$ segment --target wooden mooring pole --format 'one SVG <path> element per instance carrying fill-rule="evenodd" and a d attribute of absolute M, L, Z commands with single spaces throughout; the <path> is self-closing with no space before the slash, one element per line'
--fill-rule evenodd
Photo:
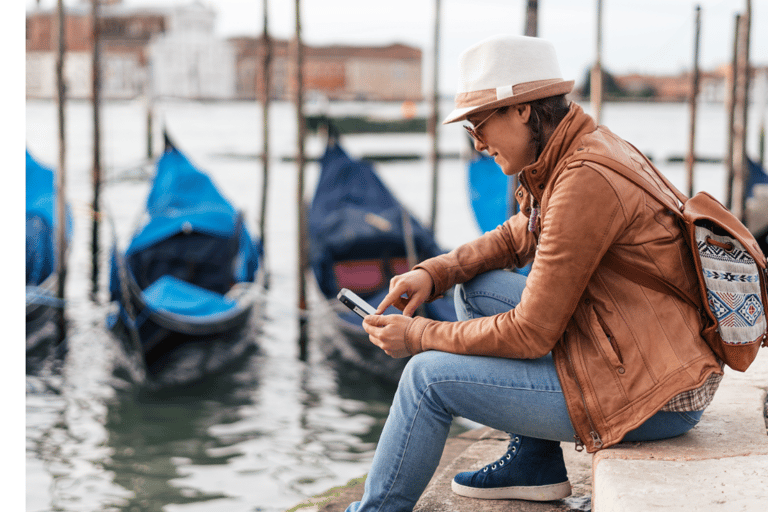
<path fill-rule="evenodd" d="M 538 33 L 538 0 L 528 0 L 526 7 L 525 28 L 524 35 L 532 37 L 537 37 Z"/>
<path fill-rule="evenodd" d="M 741 14 L 735 14 L 733 48 L 729 81 L 730 86 L 727 99 L 728 118 L 727 123 L 727 142 L 725 162 L 726 172 L 725 195 L 725 204 L 728 209 L 731 209 L 733 205 L 733 183 L 735 178 L 734 165 L 734 152 L 735 110 L 737 97 L 738 59 L 739 35 Z"/>
<path fill-rule="evenodd" d="M 732 182 L 730 190 L 731 196 L 731 210 L 736 217 L 744 222 L 746 216 L 745 207 L 748 176 L 748 165 L 746 153 L 746 144 L 748 120 L 747 115 L 749 99 L 749 59 L 751 3 L 747 0 L 746 12 L 738 18 L 736 39 L 737 47 L 735 63 L 735 94 L 732 100 L 732 107 L 736 113 L 732 127 L 732 142 L 729 149 L 732 157 L 730 161 Z"/>
<path fill-rule="evenodd" d="M 435 10 L 433 44 L 433 79 L 431 101 L 431 112 L 428 125 L 431 142 L 430 160 L 432 168 L 432 192 L 431 205 L 430 228 L 433 234 L 437 232 L 437 227 L 439 175 L 439 151 L 438 134 L 439 112 L 439 59 L 440 37 L 440 23 L 441 11 L 440 0 L 435 0 Z"/>
<path fill-rule="evenodd" d="M 147 162 L 151 162 L 153 158 L 153 106 L 151 76 L 147 75 L 145 82 L 145 98 L 146 120 L 146 154 Z"/>
<path fill-rule="evenodd" d="M 101 114 L 100 110 L 101 92 L 100 33 L 100 19 L 99 4 L 101 0 L 92 0 L 93 49 L 92 58 L 92 92 L 93 114 L 93 168 L 92 179 L 93 191 L 92 214 L 92 234 L 91 257 L 92 270 L 91 279 L 91 300 L 98 303 L 99 258 L 100 195 L 101 185 L 101 145 L 100 136 Z"/>
<path fill-rule="evenodd" d="M 755 84 L 753 88 L 756 96 L 756 112 L 759 117 L 758 130 L 758 162 L 761 167 L 765 167 L 765 156 L 766 114 L 768 111 L 766 107 L 768 102 L 768 69 L 763 68 L 757 75 Z"/>
<path fill-rule="evenodd" d="M 305 162 L 304 145 L 306 133 L 305 117 L 303 111 L 303 54 L 301 33 L 300 0 L 295 0 L 296 16 L 296 34 L 295 57 L 296 89 L 297 150 L 297 167 L 298 175 L 297 179 L 298 249 L 298 267 L 297 271 L 298 289 L 299 337 L 299 356 L 302 361 L 307 360 L 308 354 L 307 344 L 308 338 L 308 318 L 306 292 L 306 269 L 307 265 L 306 228 L 306 208 L 304 200 L 304 172 Z"/>
<path fill-rule="evenodd" d="M 601 58 L 602 48 L 602 0 L 597 0 L 596 35 L 596 60 L 591 71 L 590 84 L 590 92 L 592 116 L 597 124 L 601 124 L 601 114 L 603 95 L 603 79 Z"/>
<path fill-rule="evenodd" d="M 700 71 L 699 70 L 699 47 L 701 24 L 701 9 L 699 5 L 695 6 L 695 30 L 694 45 L 693 68 L 691 79 L 691 89 L 689 101 L 690 114 L 689 123 L 689 144 L 688 153 L 686 157 L 686 165 L 688 185 L 688 196 L 692 197 L 694 193 L 694 174 L 695 152 L 695 140 L 697 109 L 697 103 L 699 92 Z"/>
<path fill-rule="evenodd" d="M 269 110 L 270 102 L 272 46 L 269 34 L 268 23 L 268 0 L 263 0 L 263 47 L 262 76 L 262 111 L 263 131 L 262 160 L 263 176 L 261 196 L 261 209 L 259 223 L 259 235 L 261 239 L 263 255 L 267 253 L 265 251 L 266 245 L 266 221 L 267 201 L 269 174 Z M 264 285 L 268 286 L 268 280 L 267 278 Z"/>
<path fill-rule="evenodd" d="M 737 141 L 738 145 L 735 151 L 738 156 L 736 171 L 741 175 L 737 216 L 742 222 L 746 221 L 746 201 L 749 172 L 747 154 L 748 116 L 750 81 L 750 52 L 751 30 L 751 0 L 746 0 L 746 9 L 741 21 L 742 25 L 741 36 L 739 67 L 742 78 L 741 110 L 741 130 L 740 137 Z"/>
<path fill-rule="evenodd" d="M 65 265 L 66 247 L 66 220 L 65 216 L 66 202 L 66 144 L 65 121 L 65 106 L 66 96 L 64 76 L 65 36 L 65 17 L 63 0 L 57 0 L 57 33 L 58 43 L 56 63 L 56 75 L 57 95 L 59 152 L 58 171 L 56 175 L 56 217 L 57 221 L 56 240 L 57 255 L 56 260 L 56 266 L 58 277 L 58 285 L 57 296 L 61 301 L 61 307 L 58 322 L 60 339 L 64 340 L 66 336 L 65 305 L 65 287 L 67 270 Z"/>

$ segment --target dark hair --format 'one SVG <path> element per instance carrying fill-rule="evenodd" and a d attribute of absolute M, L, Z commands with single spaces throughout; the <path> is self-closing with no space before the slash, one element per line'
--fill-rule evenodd
<path fill-rule="evenodd" d="M 562 94 L 531 101 L 529 103 L 531 107 L 530 126 L 532 139 L 535 144 L 536 150 L 535 156 L 538 160 L 545 146 L 544 134 L 553 131 L 562 120 L 568 113 L 570 109 L 570 104 L 566 99 L 566 95 Z M 502 107 L 501 112 L 504 114 L 509 107 Z"/>

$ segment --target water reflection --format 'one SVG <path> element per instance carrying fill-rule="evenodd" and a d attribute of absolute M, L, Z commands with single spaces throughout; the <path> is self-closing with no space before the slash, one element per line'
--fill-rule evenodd
<path fill-rule="evenodd" d="M 288 298 L 277 296 L 266 302 L 253 319 L 246 338 L 235 345 L 250 347 L 234 356 L 192 346 L 160 375 L 146 376 L 122 340 L 104 327 L 111 306 L 73 299 L 67 313 L 71 319 L 67 340 L 70 350 L 65 357 L 51 360 L 27 375 L 27 510 L 167 511 L 171 510 L 280 512 L 313 495 L 362 475 L 367 470 L 395 390 L 393 385 L 372 380 L 365 374 L 327 359 L 320 348 L 323 336 L 339 336 L 325 318 L 311 318 L 309 361 L 298 361 L 296 344 L 291 343 L 296 328 Z M 216 371 L 200 374 L 203 353 L 206 359 L 230 363 L 213 365 Z"/>
<path fill-rule="evenodd" d="M 119 510 L 161 511 L 169 504 L 185 504 L 215 500 L 227 497 L 223 492 L 201 490 L 184 483 L 185 466 L 227 466 L 232 459 L 241 455 L 236 446 L 247 439 L 221 437 L 214 433 L 213 426 L 233 424 L 241 419 L 241 407 L 257 405 L 252 390 L 258 388 L 260 375 L 257 355 L 245 359 L 230 373 L 226 373 L 188 385 L 155 389 L 145 386 L 134 386 L 119 392 L 109 401 L 105 427 L 108 433 L 107 445 L 111 448 L 111 457 L 104 462 L 104 469 L 114 474 L 114 482 L 131 493 L 131 497 L 112 504 Z"/>

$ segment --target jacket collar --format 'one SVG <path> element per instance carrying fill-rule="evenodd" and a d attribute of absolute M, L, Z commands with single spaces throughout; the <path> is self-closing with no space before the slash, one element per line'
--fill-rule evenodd
<path fill-rule="evenodd" d="M 541 200 L 543 189 L 552 176 L 559 163 L 566 157 L 575 152 L 582 136 L 596 130 L 597 126 L 593 119 L 576 103 L 572 102 L 568 113 L 556 128 L 538 159 L 521 171 L 521 182 L 527 184 L 530 192 L 534 195 L 537 201 Z"/>

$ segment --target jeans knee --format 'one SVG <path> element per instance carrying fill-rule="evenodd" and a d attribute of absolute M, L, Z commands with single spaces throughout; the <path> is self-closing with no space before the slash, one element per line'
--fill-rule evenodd
<path fill-rule="evenodd" d="M 462 369 L 462 358 L 470 357 L 433 350 L 432 350 L 413 355 L 404 369 L 400 382 L 401 387 L 406 386 L 419 391 L 423 392 L 432 385 L 439 382 L 452 379 L 451 375 L 461 373 Z"/>
<path fill-rule="evenodd" d="M 513 308 L 519 303 L 526 281 L 526 277 L 516 273 L 503 270 L 492 270 L 478 275 L 466 282 L 456 286 L 454 293 L 454 303 L 457 315 L 460 320 L 464 320 L 486 316 L 491 316 L 508 311 Z"/>
<path fill-rule="evenodd" d="M 433 370 L 435 367 L 437 358 L 436 355 L 440 352 L 432 351 L 426 351 L 412 356 L 408 362 L 402 374 L 401 381 L 419 388 L 428 386 L 430 382 L 430 376 L 434 374 Z"/>

